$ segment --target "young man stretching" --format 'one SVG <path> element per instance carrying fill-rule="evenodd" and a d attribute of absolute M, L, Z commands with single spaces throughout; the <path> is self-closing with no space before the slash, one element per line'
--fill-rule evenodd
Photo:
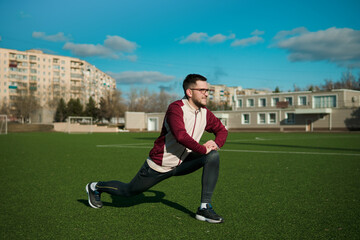
<path fill-rule="evenodd" d="M 222 217 L 215 213 L 211 205 L 211 198 L 218 178 L 219 170 L 219 155 L 217 150 L 225 144 L 228 132 L 219 119 L 215 117 L 213 113 L 206 108 L 206 104 L 209 90 L 205 77 L 197 74 L 190 74 L 184 79 L 183 86 L 185 97 L 181 100 L 176 101 L 170 104 L 166 113 L 162 129 L 160 136 L 156 139 L 147 159 L 136 175 L 129 184 L 118 181 L 96 182 L 91 182 L 85 186 L 88 196 L 89 205 L 94 208 L 101 208 L 103 204 L 100 199 L 101 193 L 105 192 L 114 195 L 129 197 L 138 194 L 142 193 L 161 181 L 173 176 L 179 176 L 191 173 L 203 167 L 202 181 L 201 204 L 196 213 L 196 219 L 213 223 L 220 223 L 224 221 Z M 202 145 L 199 142 L 205 130 L 215 135 L 215 140 L 210 140 Z"/>

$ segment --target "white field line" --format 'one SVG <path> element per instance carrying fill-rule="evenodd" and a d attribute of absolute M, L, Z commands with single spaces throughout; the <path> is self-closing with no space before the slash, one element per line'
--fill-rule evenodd
<path fill-rule="evenodd" d="M 253 150 L 239 150 L 233 149 L 235 150 L 229 149 L 222 149 L 219 151 L 230 152 L 234 152 L 255 153 L 259 153 L 280 154 L 293 154 L 314 155 L 324 155 L 345 156 L 360 156 L 360 154 L 354 153 L 341 153 L 321 152 L 302 152 L 282 151 L 273 151 Z M 145 149 L 149 149 L 153 146 L 147 143 L 142 143 L 140 144 L 122 144 L 102 145 L 96 145 L 96 147 L 105 148 L 126 148 Z M 139 146 L 141 145 L 148 145 L 146 146 Z"/>
<path fill-rule="evenodd" d="M 322 152 L 300 152 L 282 151 L 271 151 L 247 150 L 237 150 L 225 149 L 221 149 L 221 151 L 230 152 L 237 152 L 256 153 L 269 153 L 274 154 L 272 153 L 281 154 L 295 154 L 314 155 L 330 155 L 347 156 L 360 156 L 360 154 L 352 153 L 340 153 Z"/>
<path fill-rule="evenodd" d="M 225 142 L 245 142 L 262 141 L 271 141 L 276 140 L 274 141 L 285 140 L 298 140 L 317 139 L 329 139 L 350 138 L 359 138 L 356 136 L 308 136 L 306 137 L 294 137 L 276 138 L 263 138 L 257 137 L 250 139 L 240 139 L 228 140 Z"/>
<path fill-rule="evenodd" d="M 116 147 L 114 148 L 118 147 L 121 148 L 125 147 L 136 148 L 136 147 L 140 148 L 144 148 L 145 147 L 137 147 L 140 145 L 149 145 L 145 148 L 152 147 L 148 144 L 150 143 L 134 143 L 132 144 L 118 144 L 102 145 L 96 145 L 96 147 Z"/>

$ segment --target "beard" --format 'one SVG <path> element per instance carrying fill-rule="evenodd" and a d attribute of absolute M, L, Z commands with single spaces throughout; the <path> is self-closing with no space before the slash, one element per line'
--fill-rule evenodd
<path fill-rule="evenodd" d="M 205 104 L 200 101 L 196 100 L 198 99 L 193 99 L 193 103 L 199 108 L 204 107 L 206 107 L 206 98 L 205 100 Z"/>

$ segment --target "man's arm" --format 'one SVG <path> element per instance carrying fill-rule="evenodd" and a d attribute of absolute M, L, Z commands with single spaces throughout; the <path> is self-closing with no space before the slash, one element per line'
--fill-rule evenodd
<path fill-rule="evenodd" d="M 228 136 L 228 132 L 227 130 L 218 118 L 209 110 L 207 110 L 207 125 L 205 129 L 207 132 L 214 133 L 215 137 L 214 141 L 211 140 L 206 143 L 206 145 L 212 148 L 216 148 L 214 147 L 220 148 L 225 144 L 227 136 Z"/>

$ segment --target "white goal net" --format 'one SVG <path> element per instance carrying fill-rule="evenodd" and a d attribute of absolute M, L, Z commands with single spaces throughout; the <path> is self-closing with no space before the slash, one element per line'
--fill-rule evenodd
<path fill-rule="evenodd" d="M 8 120 L 7 115 L 0 115 L 0 134 L 7 134 L 8 128 L 7 130 L 7 126 Z"/>
<path fill-rule="evenodd" d="M 93 131 L 93 118 L 91 117 L 74 116 L 70 116 L 69 118 L 68 116 L 67 126 L 65 131 L 68 133 L 92 133 Z"/>

